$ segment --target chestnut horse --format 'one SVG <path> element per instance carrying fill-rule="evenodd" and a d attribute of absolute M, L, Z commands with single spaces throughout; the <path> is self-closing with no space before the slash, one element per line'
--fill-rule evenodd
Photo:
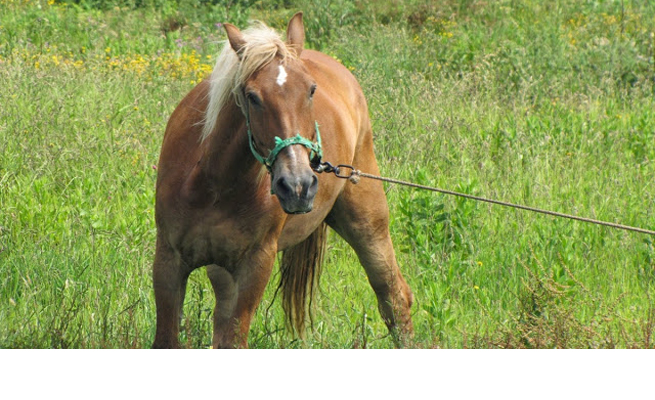
<path fill-rule="evenodd" d="M 153 276 L 157 313 L 156 333 L 153 348 L 179 347 L 179 327 L 188 276 L 196 268 L 205 266 L 216 297 L 212 345 L 216 348 L 247 347 L 247 337 L 252 317 L 261 300 L 279 251 L 283 252 L 280 264 L 283 305 L 290 325 L 302 335 L 307 299 L 311 296 L 325 242 L 326 225 L 330 226 L 354 248 L 376 295 L 381 316 L 399 345 L 413 332 L 410 311 L 413 296 L 397 265 L 388 227 L 388 208 L 382 184 L 372 179 L 353 185 L 332 175 L 314 173 L 323 157 L 336 162 L 351 163 L 371 173 L 378 173 L 367 106 L 359 84 L 346 68 L 322 53 L 303 49 L 305 36 L 301 12 L 289 21 L 286 40 L 262 23 L 242 32 L 233 25 L 224 24 L 229 43 L 224 46 L 211 77 L 197 85 L 179 104 L 168 122 L 159 159 L 156 199 L 157 240 Z"/>

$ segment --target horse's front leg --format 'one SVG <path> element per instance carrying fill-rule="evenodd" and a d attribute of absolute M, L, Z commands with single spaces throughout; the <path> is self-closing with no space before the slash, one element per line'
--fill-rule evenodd
<path fill-rule="evenodd" d="M 153 348 L 179 348 L 179 328 L 188 277 L 191 272 L 181 260 L 176 256 L 175 252 L 158 239 L 153 267 L 153 283 L 155 295 L 157 318 L 156 333 Z"/>
<path fill-rule="evenodd" d="M 212 284 L 216 299 L 212 345 L 215 348 L 244 348 L 248 347 L 247 339 L 251 321 L 257 307 L 261 301 L 265 289 L 270 277 L 275 260 L 276 249 L 259 249 L 251 251 L 248 255 L 238 262 L 234 269 L 228 269 L 214 265 L 207 267 L 207 274 Z"/>

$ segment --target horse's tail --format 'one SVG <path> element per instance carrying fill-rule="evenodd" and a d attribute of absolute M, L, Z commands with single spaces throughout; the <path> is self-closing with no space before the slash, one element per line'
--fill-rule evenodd
<path fill-rule="evenodd" d="M 308 299 L 310 308 L 314 292 L 314 288 L 319 280 L 327 236 L 327 227 L 326 223 L 322 223 L 307 239 L 283 252 L 280 265 L 281 275 L 278 290 L 282 289 L 282 302 L 288 324 L 301 337 L 303 336 L 306 314 L 306 306 Z M 311 310 L 309 314 L 311 321 Z"/>

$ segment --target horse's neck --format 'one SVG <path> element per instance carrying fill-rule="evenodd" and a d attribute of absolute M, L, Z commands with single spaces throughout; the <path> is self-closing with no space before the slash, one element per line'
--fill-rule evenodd
<path fill-rule="evenodd" d="M 219 115 L 219 120 L 213 133 L 205 139 L 205 148 L 201 166 L 207 176 L 212 177 L 212 181 L 217 184 L 230 184 L 235 181 L 247 179 L 257 179 L 261 166 L 252 154 L 248 142 L 245 119 L 244 115 L 233 101 Z"/>

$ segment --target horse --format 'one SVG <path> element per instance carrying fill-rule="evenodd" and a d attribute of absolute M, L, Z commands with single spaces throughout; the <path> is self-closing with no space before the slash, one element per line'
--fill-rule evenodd
<path fill-rule="evenodd" d="M 212 344 L 214 348 L 247 348 L 250 324 L 270 278 L 278 252 L 283 252 L 280 261 L 280 291 L 288 326 L 302 335 L 309 302 L 317 281 L 329 226 L 354 249 L 376 295 L 380 314 L 397 346 L 402 346 L 413 334 L 410 311 L 413 295 L 398 266 L 389 232 L 389 210 L 382 184 L 372 179 L 355 185 L 333 175 L 319 174 L 322 157 L 355 165 L 370 173 L 379 173 L 375 156 L 367 103 L 359 84 L 347 68 L 325 54 L 304 48 L 305 35 L 301 11 L 288 21 L 286 39 L 264 23 L 256 23 L 242 31 L 230 23 L 222 24 L 228 37 L 210 76 L 195 87 L 183 98 L 170 117 L 164 134 L 157 172 L 155 216 L 157 231 L 152 275 L 156 307 L 156 330 L 153 348 L 179 348 L 179 329 L 188 277 L 193 270 L 204 266 L 215 295 Z"/>

